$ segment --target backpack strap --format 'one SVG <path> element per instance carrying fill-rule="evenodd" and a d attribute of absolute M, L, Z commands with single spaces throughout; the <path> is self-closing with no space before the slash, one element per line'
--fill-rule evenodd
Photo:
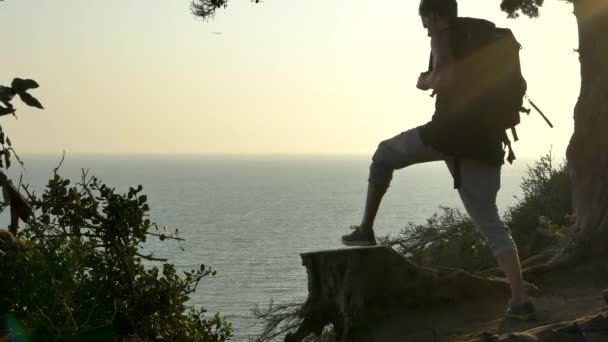
<path fill-rule="evenodd" d="M 513 150 L 511 141 L 510 141 L 506 132 L 507 131 L 505 131 L 502 138 L 502 142 L 508 150 L 509 152 L 508 151 L 507 161 L 511 164 L 513 164 L 513 161 L 517 159 L 516 158 Z M 514 138 L 517 142 L 517 134 L 513 126 L 512 131 L 513 133 L 514 131 Z"/>
<path fill-rule="evenodd" d="M 516 142 L 519 140 L 517 132 L 515 126 L 513 126 L 512 128 L 511 126 L 511 132 L 515 143 Z"/>
<path fill-rule="evenodd" d="M 460 189 L 461 185 L 461 167 L 460 158 L 455 156 L 454 161 L 454 172 L 453 176 L 454 182 L 454 189 Z"/>
<path fill-rule="evenodd" d="M 534 108 L 542 117 L 548 125 L 552 128 L 554 127 L 552 123 L 551 122 L 536 104 L 532 101 L 528 95 L 525 95 L 526 100 L 531 104 Z M 529 114 L 531 110 L 527 110 L 528 115 Z"/>

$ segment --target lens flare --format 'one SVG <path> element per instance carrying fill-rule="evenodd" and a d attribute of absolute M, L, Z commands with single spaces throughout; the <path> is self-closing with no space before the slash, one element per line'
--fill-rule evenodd
<path fill-rule="evenodd" d="M 7 336 L 11 342 L 25 342 L 29 341 L 25 332 L 22 326 L 14 315 L 10 314 L 6 314 L 4 323 L 6 331 L 8 332 L 9 336 Z"/>

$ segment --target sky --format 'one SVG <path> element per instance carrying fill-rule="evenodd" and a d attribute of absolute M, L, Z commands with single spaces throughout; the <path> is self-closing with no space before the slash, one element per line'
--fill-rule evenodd
<path fill-rule="evenodd" d="M 197 20 L 189 11 L 189 0 L 116 0 L 94 1 L 70 0 L 7 0 L 0 3 L 0 24 L 4 30 L 0 84 L 8 85 L 13 77 L 37 79 L 41 88 L 31 91 L 47 108 L 42 111 L 17 103 L 18 119 L 3 117 L 1 123 L 19 152 L 47 154 L 137 154 L 191 154 L 372 155 L 379 142 L 431 120 L 435 100 L 414 87 L 419 73 L 428 67 L 429 40 L 417 14 L 418 1 L 406 0 L 367 1 L 357 0 L 266 0 L 258 5 L 246 0 L 232 0 L 226 10 L 220 10 L 212 21 Z M 539 19 L 507 19 L 496 0 L 459 0 L 460 16 L 485 18 L 512 29 L 523 47 L 521 54 L 523 72 L 528 82 L 528 93 L 556 125 L 551 130 L 536 112 L 524 117 L 517 129 L 521 140 L 514 145 L 517 156 L 536 157 L 551 152 L 562 159 L 573 130 L 573 111 L 580 87 L 576 24 L 571 5 L 555 0 L 547 1 Z"/>

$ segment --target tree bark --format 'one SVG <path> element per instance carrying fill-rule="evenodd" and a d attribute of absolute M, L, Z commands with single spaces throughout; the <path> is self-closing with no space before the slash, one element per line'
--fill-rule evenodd
<path fill-rule="evenodd" d="M 423 268 L 413 263 L 386 246 L 379 246 L 322 251 L 302 254 L 302 260 L 307 269 L 309 296 L 301 311 L 303 321 L 295 333 L 286 335 L 285 342 L 298 342 L 313 333 L 319 335 L 327 324 L 332 323 L 339 341 L 355 341 L 367 329 L 375 329 L 374 323 L 408 310 L 417 310 L 434 305 L 451 304 L 478 299 L 497 298 L 507 299 L 510 293 L 509 284 L 503 279 L 492 279 L 476 277 L 461 270 Z M 527 284 L 529 291 L 538 291 L 533 285 Z"/>
<path fill-rule="evenodd" d="M 573 204 L 576 217 L 574 238 L 569 248 L 586 257 L 608 253 L 608 105 L 608 0 L 574 0 L 574 11 L 577 21 L 579 37 L 579 57 L 581 69 L 581 85 L 580 94 L 574 112 L 574 131 L 567 150 L 568 170 L 573 189 Z"/>

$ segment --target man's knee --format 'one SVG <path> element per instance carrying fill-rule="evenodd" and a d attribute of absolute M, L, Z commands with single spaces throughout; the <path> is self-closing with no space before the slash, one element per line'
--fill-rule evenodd
<path fill-rule="evenodd" d="M 515 251 L 517 248 L 515 243 L 507 227 L 498 227 L 500 228 L 486 233 L 487 242 L 494 256 L 497 257 Z"/>
<path fill-rule="evenodd" d="M 389 186 L 392 179 L 395 168 L 391 166 L 390 159 L 390 149 L 388 146 L 388 140 L 383 140 L 385 141 L 380 142 L 372 158 L 372 162 L 370 166 L 370 170 L 368 182 L 372 183 L 385 191 Z"/>
<path fill-rule="evenodd" d="M 372 157 L 373 162 L 382 164 L 386 163 L 389 159 L 390 155 L 389 141 L 388 140 L 384 140 L 379 143 L 377 148 L 373 156 Z"/>

